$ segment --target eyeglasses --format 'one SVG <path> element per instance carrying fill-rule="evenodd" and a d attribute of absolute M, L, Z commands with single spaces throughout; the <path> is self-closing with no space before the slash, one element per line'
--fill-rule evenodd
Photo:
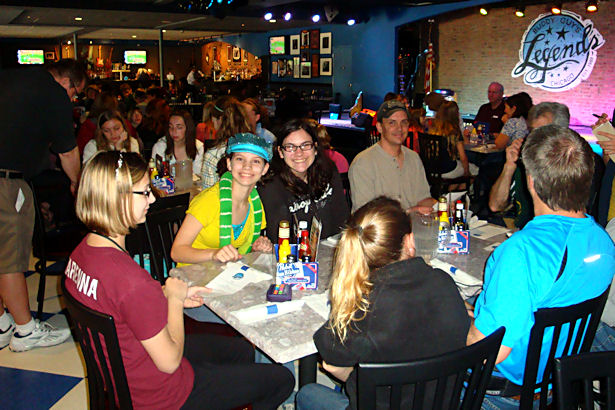
<path fill-rule="evenodd" d="M 286 152 L 294 152 L 299 148 L 303 151 L 309 151 L 313 149 L 315 145 L 313 142 L 305 142 L 300 145 L 289 144 L 281 145 L 282 149 Z"/>
<path fill-rule="evenodd" d="M 151 187 L 147 187 L 145 190 L 141 191 L 132 191 L 133 194 L 143 195 L 144 197 L 149 198 L 149 196 L 153 193 Z"/>

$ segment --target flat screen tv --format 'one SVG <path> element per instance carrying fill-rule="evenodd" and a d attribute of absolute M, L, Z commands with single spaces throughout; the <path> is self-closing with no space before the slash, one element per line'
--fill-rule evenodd
<path fill-rule="evenodd" d="M 147 55 L 145 50 L 128 50 L 124 51 L 124 60 L 125 64 L 146 64 L 147 60 Z"/>
<path fill-rule="evenodd" d="M 270 54 L 273 55 L 281 55 L 286 54 L 285 49 L 285 36 L 273 36 L 269 38 L 269 44 Z"/>
<path fill-rule="evenodd" d="M 17 59 L 19 64 L 44 64 L 44 50 L 17 50 Z"/>

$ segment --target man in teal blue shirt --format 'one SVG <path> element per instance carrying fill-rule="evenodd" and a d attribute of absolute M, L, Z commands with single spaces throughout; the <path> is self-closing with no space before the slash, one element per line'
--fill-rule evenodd
<path fill-rule="evenodd" d="M 533 203 L 535 217 L 522 229 L 496 249 L 487 262 L 483 292 L 479 295 L 474 312 L 475 320 L 468 333 L 468 344 L 472 344 L 490 334 L 500 326 L 505 326 L 506 330 L 496 363 L 495 374 L 517 385 L 522 385 L 530 331 L 534 323 L 534 312 L 541 308 L 570 306 L 598 296 L 610 285 L 615 271 L 615 246 L 604 229 L 585 213 L 593 172 L 593 153 L 588 143 L 572 130 L 554 125 L 549 125 L 534 130 L 527 138 L 522 150 L 522 158 L 526 171 L 527 184 Z M 509 397 L 486 396 L 483 408 L 518 408 L 519 402 Z M 542 374 L 548 352 L 543 352 L 538 374 Z"/>

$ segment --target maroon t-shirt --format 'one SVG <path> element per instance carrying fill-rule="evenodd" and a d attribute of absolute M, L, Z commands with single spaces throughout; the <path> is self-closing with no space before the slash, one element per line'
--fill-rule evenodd
<path fill-rule="evenodd" d="M 67 291 L 85 305 L 97 311 L 111 315 L 114 319 L 127 379 L 134 408 L 163 409 L 175 409 L 181 407 L 193 389 L 194 373 L 188 361 L 184 357 L 179 368 L 172 374 L 162 373 L 156 366 L 140 341 L 148 339 L 158 334 L 167 324 L 168 305 L 159 283 L 154 279 L 125 253 L 113 248 L 89 246 L 86 242 L 87 236 L 72 253 L 65 272 Z"/>

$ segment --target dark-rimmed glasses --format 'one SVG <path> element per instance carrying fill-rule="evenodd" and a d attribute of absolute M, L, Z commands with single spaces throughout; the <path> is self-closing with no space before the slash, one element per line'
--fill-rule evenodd
<path fill-rule="evenodd" d="M 147 198 L 153 193 L 151 187 L 147 187 L 145 190 L 141 191 L 132 191 L 133 194 L 142 195 Z"/>
<path fill-rule="evenodd" d="M 303 151 L 309 151 L 313 149 L 315 145 L 313 142 L 305 142 L 300 145 L 288 144 L 287 144 L 282 145 L 281 148 L 286 152 L 294 152 L 299 148 Z"/>

